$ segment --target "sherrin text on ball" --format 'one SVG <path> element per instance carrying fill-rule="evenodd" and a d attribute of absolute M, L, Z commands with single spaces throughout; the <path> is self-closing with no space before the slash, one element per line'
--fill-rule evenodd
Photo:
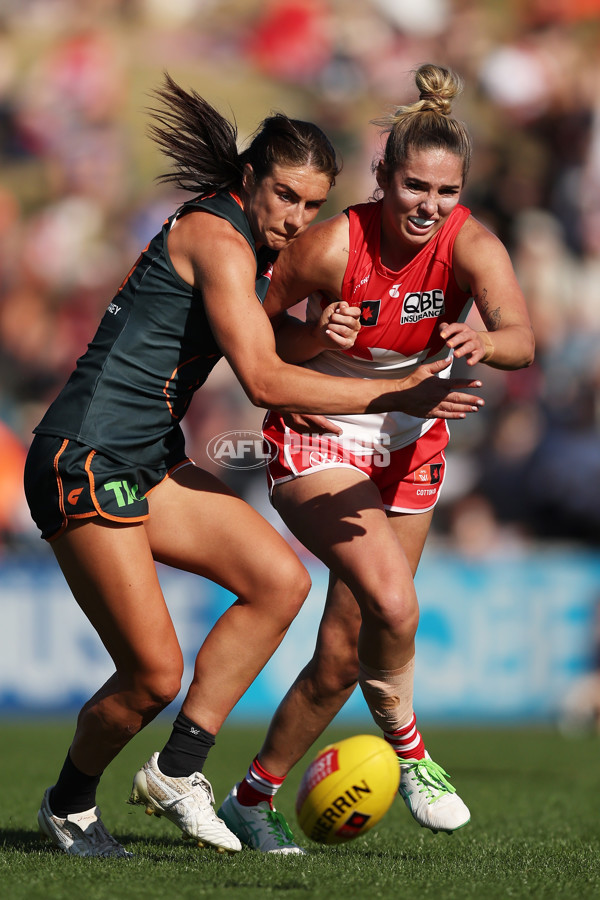
<path fill-rule="evenodd" d="M 389 744 L 380 737 L 364 734 L 338 741 L 323 748 L 307 768 L 300 785 L 296 801 L 296 811 L 300 827 L 311 840 L 326 844 L 336 844 L 351 840 L 364 834 L 381 820 L 391 806 L 399 786 L 400 770 L 397 756 Z"/>

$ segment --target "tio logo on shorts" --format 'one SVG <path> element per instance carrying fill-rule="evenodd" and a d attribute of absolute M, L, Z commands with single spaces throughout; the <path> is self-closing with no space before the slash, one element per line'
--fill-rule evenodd
<path fill-rule="evenodd" d="M 263 467 L 276 458 L 278 451 L 276 446 L 263 436 L 262 432 L 248 431 L 229 431 L 219 435 L 211 440 L 207 445 L 207 454 L 211 460 L 220 466 L 231 469 L 241 469 L 251 470 Z"/>

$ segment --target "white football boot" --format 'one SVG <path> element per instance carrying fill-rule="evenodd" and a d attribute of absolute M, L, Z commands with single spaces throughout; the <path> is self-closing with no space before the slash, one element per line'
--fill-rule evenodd
<path fill-rule="evenodd" d="M 470 813 L 468 808 L 456 793 L 456 789 L 450 783 L 448 774 L 426 753 L 425 758 L 420 760 L 408 759 L 400 759 L 401 773 L 399 792 L 416 821 L 422 826 L 430 829 L 435 833 L 443 831 L 449 834 L 470 822 Z"/>
<path fill-rule="evenodd" d="M 233 833 L 249 848 L 267 853 L 286 854 L 306 854 L 304 850 L 295 843 L 293 835 L 283 814 L 271 808 L 268 801 L 262 801 L 253 806 L 243 806 L 237 799 L 237 790 L 239 785 L 235 785 L 226 797 L 218 811 L 218 813 Z"/>
<path fill-rule="evenodd" d="M 159 753 L 155 751 L 150 760 L 135 774 L 129 803 L 146 805 L 146 813 L 150 815 L 163 816 L 179 827 L 184 834 L 194 839 L 200 847 L 209 847 L 221 852 L 239 852 L 242 848 L 238 839 L 215 813 L 213 808 L 214 798 L 211 786 L 208 780 L 199 772 L 183 777 L 172 777 L 164 775 L 159 769 L 157 763 Z"/>
<path fill-rule="evenodd" d="M 116 857 L 129 858 L 133 855 L 126 851 L 117 840 L 110 835 L 101 820 L 100 810 L 97 806 L 82 812 L 69 814 L 64 818 L 53 815 L 49 805 L 49 795 L 52 788 L 47 788 L 38 815 L 38 823 L 40 831 L 44 837 L 50 840 L 60 849 L 70 855 L 84 857 Z"/>

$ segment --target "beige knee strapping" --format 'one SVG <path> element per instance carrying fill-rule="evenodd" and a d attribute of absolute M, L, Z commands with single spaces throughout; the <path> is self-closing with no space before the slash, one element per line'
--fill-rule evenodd
<path fill-rule="evenodd" d="M 370 711 L 377 725 L 384 731 L 388 732 L 397 730 L 409 722 L 413 714 L 413 690 L 415 661 L 414 657 L 402 668 L 394 670 L 381 670 L 373 669 L 359 662 L 359 683 Z"/>

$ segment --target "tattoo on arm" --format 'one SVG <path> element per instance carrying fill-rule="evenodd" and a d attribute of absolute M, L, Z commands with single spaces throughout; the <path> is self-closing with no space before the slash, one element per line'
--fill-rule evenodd
<path fill-rule="evenodd" d="M 487 289 L 484 289 L 481 294 L 480 297 L 476 295 L 474 299 L 480 311 L 485 324 L 489 331 L 496 331 L 501 325 L 501 315 L 500 306 L 492 310 L 487 300 Z"/>

